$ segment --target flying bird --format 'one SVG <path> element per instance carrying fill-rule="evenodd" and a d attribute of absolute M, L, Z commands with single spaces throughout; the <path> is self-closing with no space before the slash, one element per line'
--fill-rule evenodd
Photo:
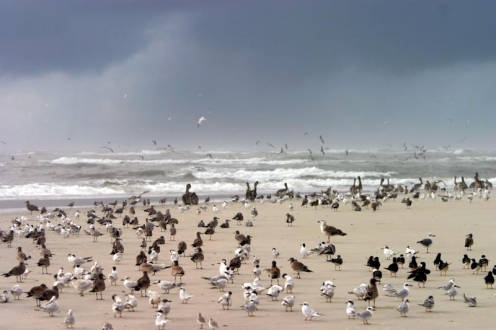
<path fill-rule="evenodd" d="M 197 124 L 197 128 L 199 128 L 207 119 L 203 116 L 202 116 L 198 119 Z"/>

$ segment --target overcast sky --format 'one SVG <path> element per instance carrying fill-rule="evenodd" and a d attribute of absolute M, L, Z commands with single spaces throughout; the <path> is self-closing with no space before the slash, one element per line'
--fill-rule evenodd
<path fill-rule="evenodd" d="M 160 146 L 170 144 L 179 148 L 192 148 L 201 145 L 206 149 L 234 148 L 251 150 L 257 140 L 298 148 L 317 143 L 321 134 L 330 148 L 377 147 L 391 145 L 398 148 L 404 143 L 494 149 L 496 137 L 496 1 L 434 0 L 425 1 L 371 0 L 293 1 L 289 0 L 163 1 L 109 1 L 36 1 L 2 0 L 0 5 L 0 152 L 58 149 L 93 150 L 109 143 L 114 148 L 153 148 L 152 139 Z M 207 119 L 199 129 L 196 121 L 202 116 Z"/>

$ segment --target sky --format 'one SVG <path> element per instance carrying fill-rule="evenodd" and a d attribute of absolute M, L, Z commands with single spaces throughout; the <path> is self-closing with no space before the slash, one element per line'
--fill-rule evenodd
<path fill-rule="evenodd" d="M 0 152 L 43 150 L 95 150 L 105 146 L 122 149 L 162 147 L 247 150 L 269 145 L 302 148 L 318 144 L 322 134 L 328 148 L 392 147 L 400 149 L 403 143 L 432 147 L 449 146 L 460 148 L 494 149 L 496 134 L 496 22 L 493 16 L 496 6 L 495 1 L 430 0 L 325 0 L 321 1 L 267 0 L 156 1 L 148 0 L 55 1 L 3 0 L 0 6 Z M 196 123 L 202 115 L 207 119 L 199 128 Z"/>

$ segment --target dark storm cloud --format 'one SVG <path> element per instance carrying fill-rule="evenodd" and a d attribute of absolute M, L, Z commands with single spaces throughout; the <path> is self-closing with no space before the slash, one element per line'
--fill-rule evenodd
<path fill-rule="evenodd" d="M 447 144 L 465 137 L 473 145 L 487 144 L 496 134 L 493 128 L 495 122 L 496 52 L 494 11 L 496 3 L 488 1 L 241 1 L 14 1 L 0 2 L 0 111 L 9 112 L 0 123 L 1 138 L 18 148 L 51 146 L 58 149 L 70 134 L 72 147 L 98 146 L 110 140 L 116 145 L 140 146 L 156 139 L 161 143 L 181 144 L 187 148 L 201 144 L 221 147 L 253 145 L 257 139 L 265 139 L 280 145 L 286 142 L 306 148 L 310 138 L 302 135 L 307 130 L 312 137 L 323 133 L 334 145 L 390 144 L 393 136 L 422 144 Z M 201 129 L 196 128 L 196 120 L 203 115 L 208 119 Z M 21 121 L 24 129 L 15 129 Z"/>
<path fill-rule="evenodd" d="M 169 1 L 62 1 L 14 1 L 0 1 L 0 44 L 2 48 L 0 55 L 0 75 L 34 75 L 54 71 L 73 73 L 98 72 L 115 62 L 126 58 L 146 46 L 147 42 L 145 35 L 146 29 L 156 23 L 159 16 L 174 8 L 174 3 Z"/>

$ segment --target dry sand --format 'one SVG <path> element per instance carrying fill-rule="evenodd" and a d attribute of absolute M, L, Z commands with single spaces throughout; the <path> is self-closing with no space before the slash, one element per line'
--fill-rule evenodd
<path fill-rule="evenodd" d="M 327 329 L 332 328 L 347 329 L 364 327 L 359 320 L 348 320 L 345 313 L 345 301 L 352 297 L 359 312 L 368 305 L 347 293 L 361 283 L 367 283 L 372 275 L 364 263 L 370 255 L 379 256 L 383 267 L 389 265 L 380 248 L 387 244 L 394 250 L 403 253 L 407 244 L 419 250 L 419 261 L 425 261 L 432 271 L 425 288 L 418 288 L 414 281 L 410 296 L 410 311 L 407 317 L 401 317 L 395 309 L 400 299 L 384 296 L 381 285 L 376 310 L 369 327 L 385 329 L 449 328 L 466 329 L 493 329 L 491 315 L 496 306 L 495 290 L 486 289 L 483 278 L 484 274 L 474 275 L 462 266 L 461 259 L 464 253 L 464 238 L 467 233 L 474 233 L 475 245 L 468 255 L 478 259 L 483 253 L 490 259 L 489 270 L 493 267 L 496 201 L 474 200 L 471 204 L 467 200 L 443 202 L 438 200 L 415 200 L 410 210 L 397 200 L 388 201 L 376 212 L 369 210 L 354 212 L 347 206 L 342 205 L 336 213 L 326 207 L 302 208 L 296 199 L 293 214 L 296 220 L 292 228 L 284 223 L 289 204 L 255 203 L 259 213 L 252 228 L 233 224 L 227 229 L 218 228 L 211 241 L 204 237 L 205 260 L 203 270 L 197 270 L 188 257 L 179 259 L 187 274 L 182 278 L 188 292 L 194 296 L 188 304 L 180 304 L 177 289 L 164 296 L 173 301 L 167 329 L 197 329 L 196 316 L 199 311 L 206 317 L 213 316 L 222 329 Z M 279 300 L 274 302 L 261 293 L 259 309 L 252 318 L 239 308 L 243 301 L 241 284 L 253 280 L 251 261 L 243 265 L 228 290 L 233 291 L 233 305 L 231 310 L 224 312 L 216 300 L 221 294 L 200 277 L 218 274 L 218 264 L 222 258 L 230 259 L 237 246 L 234 237 L 234 230 L 253 235 L 251 256 L 259 257 L 264 268 L 269 266 L 272 260 L 271 250 L 274 246 L 282 253 L 277 260 L 282 272 L 291 272 L 287 258 L 295 257 L 304 262 L 314 272 L 303 273 L 301 279 L 295 279 L 296 305 L 293 312 L 285 312 Z M 53 317 L 35 309 L 35 301 L 23 295 L 20 301 L 13 300 L 0 306 L 0 329 L 64 329 L 63 318 L 68 309 L 73 309 L 76 319 L 76 329 L 100 329 L 104 321 L 110 321 L 116 329 L 154 329 L 155 314 L 147 299 L 138 297 L 139 304 L 135 312 L 124 312 L 122 318 L 114 318 L 111 309 L 113 293 L 123 295 L 124 288 L 119 280 L 119 285 L 112 288 L 108 282 L 103 301 L 97 301 L 90 292 L 81 298 L 72 287 L 65 288 L 59 299 L 61 311 Z M 42 275 L 40 267 L 35 265 L 40 253 L 30 239 L 16 237 L 10 249 L 3 244 L 0 249 L 1 271 L 5 272 L 16 265 L 16 247 L 20 246 L 34 258 L 28 261 L 31 272 L 21 285 L 26 292 L 33 286 L 45 283 L 50 286 L 53 281 L 53 275 L 62 265 L 68 273 L 72 269 L 65 257 L 71 251 L 79 256 L 91 256 L 105 268 L 104 274 L 109 274 L 112 266 L 110 237 L 106 234 L 94 243 L 91 238 L 83 233 L 78 237 L 61 238 L 56 232 L 47 232 L 47 246 L 54 254 L 49 271 L 51 275 Z M 184 213 L 168 204 L 173 217 L 178 218 L 176 242 L 169 241 L 169 236 L 157 227 L 152 238 L 165 234 L 166 241 L 159 259 L 160 263 L 169 263 L 169 249 L 176 247 L 178 241 L 186 240 L 189 255 L 199 219 L 210 221 L 214 215 L 210 208 L 198 215 L 195 207 Z M 303 259 L 299 255 L 299 245 L 304 242 L 311 248 L 327 238 L 320 232 L 318 222 L 321 218 L 348 233 L 346 237 L 337 237 L 332 240 L 345 261 L 340 272 L 322 256 L 313 255 Z M 141 276 L 135 265 L 135 257 L 140 250 L 139 241 L 131 228 L 124 228 L 123 240 L 126 251 L 122 261 L 117 267 L 121 278 L 128 276 L 137 280 Z M 451 301 L 438 286 L 447 282 L 452 276 L 461 287 L 455 301 Z M 332 303 L 327 303 L 318 290 L 325 279 L 334 281 L 336 288 Z M 304 300 L 323 316 L 312 321 L 304 321 L 299 307 Z M 230 218 L 239 210 L 249 217 L 249 212 L 240 203 L 231 205 L 215 214 L 221 219 Z M 36 215 L 31 216 L 27 211 L 16 214 L 1 214 L 1 228 L 6 230 L 14 216 L 25 216 L 33 225 L 38 222 Z M 451 263 L 447 277 L 441 276 L 432 263 L 437 252 L 442 252 L 443 260 Z M 399 288 L 407 277 L 407 267 L 399 271 L 397 278 L 391 278 L 386 270 L 381 284 L 390 283 Z M 417 242 L 430 232 L 437 234 L 429 254 Z M 418 305 L 429 295 L 433 295 L 436 303 L 431 314 Z M 463 301 L 462 292 L 477 297 L 478 306 L 470 309 Z M 0 279 L 0 290 L 9 289 L 16 283 L 14 277 Z M 152 276 L 152 282 L 159 279 L 172 280 L 169 269 Z M 79 223 L 86 229 L 86 218 L 83 210 Z M 262 279 L 268 287 L 269 282 L 264 272 Z M 144 223 L 145 215 L 140 211 L 140 223 Z M 115 223 L 121 227 L 120 217 Z M 73 217 L 74 209 L 68 215 Z M 163 211 L 165 206 L 157 206 Z M 159 290 L 155 284 L 152 289 Z"/>

